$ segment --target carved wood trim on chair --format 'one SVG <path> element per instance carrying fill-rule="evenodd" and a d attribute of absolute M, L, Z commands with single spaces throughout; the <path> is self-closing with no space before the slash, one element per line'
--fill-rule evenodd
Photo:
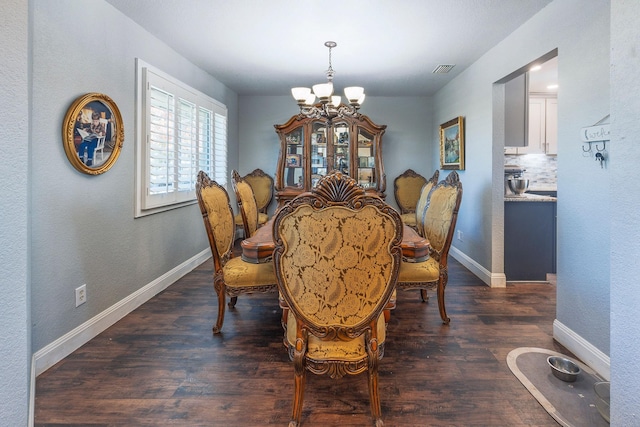
<path fill-rule="evenodd" d="M 240 175 L 237 170 L 233 169 L 232 172 L 232 185 L 235 193 L 238 206 L 242 219 L 245 238 L 250 237 L 253 235 L 259 226 L 258 213 L 258 209 L 253 190 L 249 183 L 244 180 Z"/>
<path fill-rule="evenodd" d="M 377 426 L 383 426 L 378 388 L 378 360 L 383 357 L 386 332 L 384 311 L 394 291 L 401 258 L 402 223 L 398 212 L 377 196 L 367 195 L 355 180 L 337 171 L 322 178 L 311 192 L 303 193 L 281 208 L 275 218 L 273 227 L 275 244 L 274 263 L 283 307 L 289 314 L 282 319 L 285 330 L 284 342 L 294 366 L 294 400 L 290 426 L 298 426 L 301 419 L 306 371 L 335 378 L 367 372 L 371 412 Z"/>
<path fill-rule="evenodd" d="M 439 176 L 439 170 L 435 170 L 435 171 L 431 178 L 428 179 L 423 186 L 420 192 L 419 198 L 417 202 L 415 211 L 416 225 L 416 229 L 419 235 L 424 237 L 424 232 L 423 225 L 424 215 L 426 212 L 428 197 L 431 189 L 437 185 Z"/>

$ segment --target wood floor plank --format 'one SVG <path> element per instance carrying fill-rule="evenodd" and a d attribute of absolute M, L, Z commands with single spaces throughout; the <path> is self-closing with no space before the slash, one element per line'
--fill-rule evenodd
<path fill-rule="evenodd" d="M 240 296 L 235 309 L 227 311 L 222 334 L 214 336 L 211 331 L 217 307 L 212 285 L 212 266 L 209 260 L 41 375 L 36 379 L 35 426 L 245 426 L 286 425 L 289 419 L 293 394 L 293 368 L 282 343 L 281 313 L 274 293 Z M 571 354 L 552 339 L 552 325 L 555 314 L 555 284 L 509 284 L 505 289 L 490 289 L 455 260 L 450 259 L 449 283 L 446 294 L 446 306 L 452 323 L 446 327 L 440 320 L 436 297 L 432 292 L 428 303 L 421 302 L 418 292 L 399 291 L 397 307 L 389 321 L 385 354 L 380 363 L 380 393 L 385 426 L 558 426 L 555 422 L 511 373 L 506 364 L 506 355 L 514 348 L 524 346 L 540 347 Z M 304 426 L 371 426 L 366 375 L 336 379 L 308 374 L 302 421 Z"/>

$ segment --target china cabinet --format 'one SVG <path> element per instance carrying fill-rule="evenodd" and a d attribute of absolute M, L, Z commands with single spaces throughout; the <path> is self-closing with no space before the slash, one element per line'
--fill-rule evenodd
<path fill-rule="evenodd" d="M 275 188 L 276 199 L 279 207 L 300 194 L 311 189 L 321 177 L 332 171 L 337 170 L 349 175 L 367 190 L 385 198 L 386 178 L 383 165 L 381 143 L 387 125 L 376 125 L 367 116 L 359 114 L 355 117 L 342 117 L 330 119 L 325 117 L 310 118 L 300 114 L 291 117 L 286 123 L 274 126 L 279 137 L 281 146 L 276 173 Z"/>

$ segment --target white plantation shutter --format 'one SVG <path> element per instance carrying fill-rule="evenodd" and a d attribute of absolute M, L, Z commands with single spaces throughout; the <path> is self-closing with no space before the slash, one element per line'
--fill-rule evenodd
<path fill-rule="evenodd" d="M 140 202 L 142 210 L 156 210 L 160 207 L 186 203 L 196 200 L 195 187 L 198 170 L 203 170 L 220 184 L 226 187 L 227 179 L 227 111 L 225 107 L 206 95 L 144 67 L 142 71 L 145 91 L 142 111 L 145 148 L 142 152 L 144 171 L 141 181 L 143 185 Z"/>
<path fill-rule="evenodd" d="M 226 187 L 228 174 L 227 171 L 227 116 L 225 111 L 225 114 L 215 113 L 214 139 L 215 143 L 212 148 L 213 154 L 213 175 L 218 183 Z"/>

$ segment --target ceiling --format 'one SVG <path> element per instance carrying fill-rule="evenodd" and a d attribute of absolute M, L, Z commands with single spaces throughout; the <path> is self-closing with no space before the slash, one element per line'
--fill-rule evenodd
<path fill-rule="evenodd" d="M 363 86 L 368 96 L 430 96 L 548 4 L 551 0 L 296 0 L 106 0 L 134 21 L 198 66 L 240 95 L 286 95 L 292 86 L 309 86 L 326 81 L 329 51 L 323 44 L 330 39 L 338 43 L 332 51 L 332 66 L 335 71 L 334 85 L 339 89 L 351 85 Z M 448 74 L 433 74 L 433 70 L 441 65 L 456 65 Z"/>
<path fill-rule="evenodd" d="M 557 56 L 556 56 L 541 64 L 536 65 L 540 65 L 540 69 L 529 72 L 529 92 L 546 93 L 557 93 L 558 89 L 557 87 L 550 87 L 550 85 L 558 85 L 558 69 Z"/>

